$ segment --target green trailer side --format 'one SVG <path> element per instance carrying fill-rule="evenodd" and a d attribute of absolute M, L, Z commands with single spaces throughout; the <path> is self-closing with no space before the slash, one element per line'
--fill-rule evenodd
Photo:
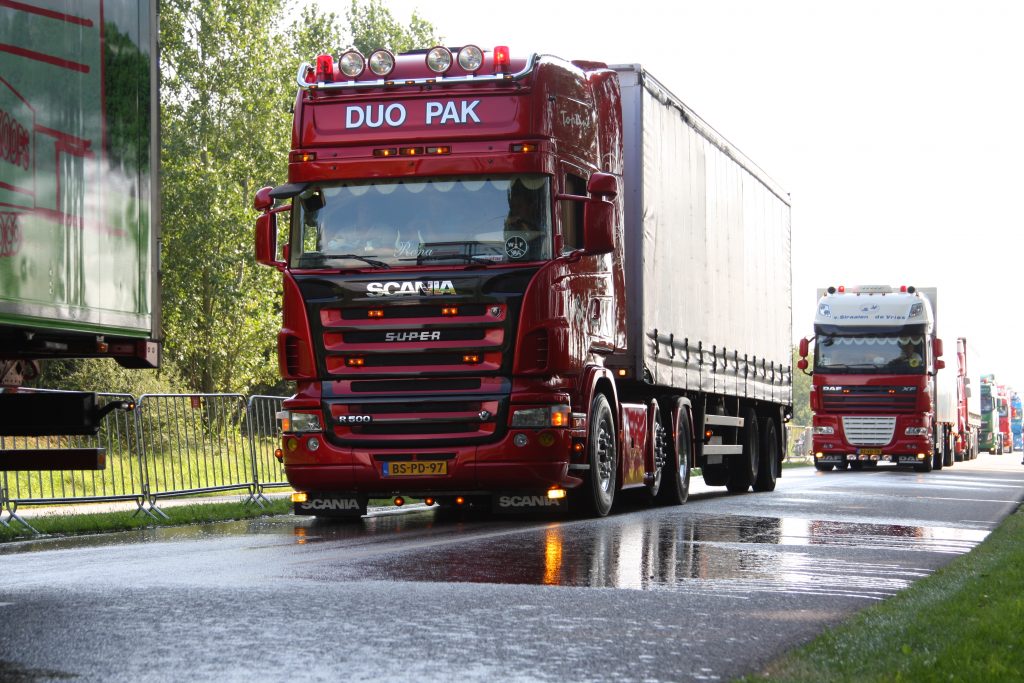
<path fill-rule="evenodd" d="M 47 358 L 76 357 L 112 357 L 128 367 L 156 367 L 159 353 L 158 74 L 156 0 L 25 0 L 0 5 L 0 325 L 0 383 L 11 383 L 15 364 Z"/>

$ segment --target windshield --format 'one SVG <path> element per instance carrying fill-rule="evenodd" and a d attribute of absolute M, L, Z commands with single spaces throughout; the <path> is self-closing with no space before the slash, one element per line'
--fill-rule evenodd
<path fill-rule="evenodd" d="M 925 354 L 924 337 L 919 336 L 867 337 L 847 337 L 818 335 L 815 356 L 815 369 L 822 372 L 854 374 L 923 374 L 925 370 Z"/>
<path fill-rule="evenodd" d="M 550 177 L 532 174 L 353 181 L 311 186 L 296 198 L 293 220 L 293 266 L 303 268 L 341 267 L 385 267 L 425 264 L 516 263 L 549 259 L 551 254 L 551 216 Z"/>

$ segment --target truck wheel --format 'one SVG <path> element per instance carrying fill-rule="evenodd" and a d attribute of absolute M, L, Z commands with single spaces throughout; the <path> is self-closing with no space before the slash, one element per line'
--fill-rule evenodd
<path fill-rule="evenodd" d="M 932 464 L 932 470 L 942 470 L 944 461 L 941 444 L 937 446 L 937 447 L 933 449 Z"/>
<path fill-rule="evenodd" d="M 586 482 L 581 493 L 583 507 L 594 516 L 607 516 L 613 504 L 616 490 L 617 451 L 616 444 L 616 431 L 612 412 L 607 399 L 603 394 L 597 393 L 594 398 L 591 406 L 588 439 L 588 461 L 590 468 Z"/>
<path fill-rule="evenodd" d="M 951 433 L 947 432 L 944 439 L 943 458 L 943 467 L 949 467 L 953 466 L 955 458 L 955 444 L 952 440 L 953 438 Z"/>
<path fill-rule="evenodd" d="M 651 503 L 656 501 L 660 490 L 663 488 L 667 467 L 671 464 L 672 458 L 669 447 L 667 431 L 663 424 L 660 405 L 654 412 L 654 420 L 652 433 L 648 437 L 654 439 L 654 463 L 655 471 L 653 481 L 647 485 L 648 497 Z"/>
<path fill-rule="evenodd" d="M 760 446 L 760 459 L 758 471 L 753 486 L 754 491 L 761 492 L 771 492 L 776 488 L 778 469 L 780 465 L 778 456 L 780 451 L 774 419 L 769 418 L 764 422 L 764 427 L 761 431 Z"/>
<path fill-rule="evenodd" d="M 825 472 L 833 470 L 833 464 L 829 463 L 815 462 L 814 465 L 817 470 Z"/>
<path fill-rule="evenodd" d="M 661 483 L 661 488 L 657 497 L 657 503 L 664 505 L 681 505 L 687 501 L 691 475 L 692 453 L 692 432 L 689 415 L 685 409 L 681 411 L 676 439 L 674 453 L 669 453 L 669 459 L 664 470 Z"/>
<path fill-rule="evenodd" d="M 744 422 L 741 438 L 743 449 L 741 456 L 730 456 L 728 463 L 729 476 L 726 485 L 727 489 L 733 493 L 742 493 L 747 491 L 757 478 L 759 467 L 759 442 L 756 415 L 752 408 L 748 408 L 743 412 Z"/>
<path fill-rule="evenodd" d="M 914 470 L 918 472 L 931 472 L 933 468 L 933 460 L 930 458 L 926 458 L 923 462 L 915 463 L 914 466 Z"/>

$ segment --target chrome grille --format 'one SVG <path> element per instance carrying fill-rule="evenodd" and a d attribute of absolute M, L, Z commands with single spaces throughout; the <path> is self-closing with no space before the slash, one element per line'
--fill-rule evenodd
<path fill-rule="evenodd" d="M 844 432 L 847 440 L 853 446 L 884 446 L 889 444 L 893 439 L 897 417 L 871 416 L 844 416 L 842 419 Z"/>

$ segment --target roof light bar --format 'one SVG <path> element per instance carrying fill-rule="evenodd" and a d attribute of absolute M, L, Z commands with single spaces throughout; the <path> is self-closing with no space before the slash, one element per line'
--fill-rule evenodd
<path fill-rule="evenodd" d="M 303 90 L 339 90 L 385 88 L 398 88 L 408 86 L 443 85 L 452 85 L 462 83 L 508 82 L 520 80 L 532 73 L 539 58 L 536 54 L 531 54 L 522 70 L 509 74 L 510 58 L 495 54 L 495 62 L 502 58 L 504 66 L 495 65 L 495 73 L 491 74 L 474 73 L 461 76 L 446 76 L 434 75 L 428 78 L 411 78 L 400 80 L 388 81 L 382 84 L 379 80 L 346 80 L 355 78 L 341 68 L 341 59 L 338 60 L 339 71 L 347 78 L 330 82 L 315 82 L 315 67 L 307 62 L 300 65 L 296 77 L 296 85 Z M 363 72 L 361 68 L 355 75 Z"/>

